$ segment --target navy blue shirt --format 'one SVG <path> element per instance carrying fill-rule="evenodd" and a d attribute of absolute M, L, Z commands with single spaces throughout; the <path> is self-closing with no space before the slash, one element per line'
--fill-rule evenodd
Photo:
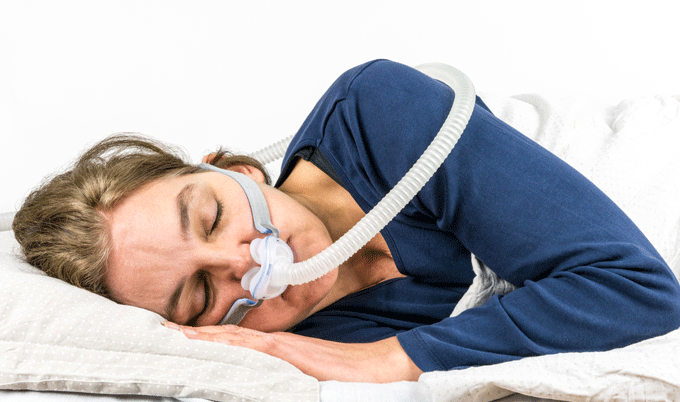
<path fill-rule="evenodd" d="M 396 335 L 408 355 L 424 372 L 497 363 L 527 356 L 572 351 L 607 350 L 668 332 L 680 326 L 680 287 L 667 265 L 636 226 L 608 197 L 571 167 L 494 116 L 479 99 L 464 134 L 442 166 L 413 200 L 381 231 L 399 270 L 408 277 L 393 279 L 348 296 L 309 317 L 291 329 L 295 333 L 342 342 L 369 342 Z M 310 149 L 361 207 L 366 213 L 402 178 L 438 132 L 452 105 L 454 94 L 449 87 L 406 66 L 384 60 L 367 63 L 345 72 L 325 93 L 301 127 L 286 153 L 279 184 L 289 175 L 293 160 L 302 150 Z M 472 281 L 471 252 L 503 278 L 520 288 L 503 297 L 494 297 L 485 304 L 450 319 L 453 308 Z"/>

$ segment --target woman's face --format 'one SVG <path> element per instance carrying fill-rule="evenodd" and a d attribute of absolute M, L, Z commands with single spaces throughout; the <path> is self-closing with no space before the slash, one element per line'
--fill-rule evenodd
<path fill-rule="evenodd" d="M 164 178 L 145 185 L 124 200 L 105 216 L 108 220 L 112 245 L 105 279 L 112 296 L 121 302 L 153 311 L 176 323 L 201 326 L 217 324 L 237 299 L 251 296 L 240 284 L 242 276 L 256 265 L 249 252 L 251 240 L 266 236 L 255 229 L 247 197 L 239 185 L 226 175 L 214 172 L 200 173 Z M 260 183 L 269 208 L 272 222 L 280 231 L 280 238 L 292 248 L 296 262 L 310 258 L 331 244 L 330 236 L 324 225 L 313 213 L 285 193 Z M 241 322 L 242 326 L 265 331 L 283 330 L 300 321 L 327 295 L 337 277 L 337 269 L 329 274 L 306 285 L 291 286 L 280 296 L 264 302 L 261 307 L 251 310 Z M 262 173 L 251 167 L 240 165 L 234 169 L 262 183 Z"/>

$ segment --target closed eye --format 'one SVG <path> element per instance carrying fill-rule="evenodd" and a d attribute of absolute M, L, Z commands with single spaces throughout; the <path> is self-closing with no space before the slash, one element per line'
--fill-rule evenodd
<path fill-rule="evenodd" d="M 211 289 L 209 281 L 208 274 L 204 272 L 203 276 L 204 296 L 204 306 L 202 312 L 200 313 L 201 315 L 207 312 L 209 309 L 211 302 L 212 295 L 211 293 Z"/>
<path fill-rule="evenodd" d="M 212 234 L 219 224 L 222 216 L 223 208 L 223 204 L 218 200 L 216 200 L 216 206 L 217 204 L 215 219 L 212 226 L 209 231 L 208 235 Z"/>
<path fill-rule="evenodd" d="M 188 321 L 185 325 L 190 326 L 195 326 L 198 319 L 208 311 L 210 307 L 212 295 L 208 273 L 204 271 L 200 271 L 199 274 L 200 275 L 199 280 L 202 284 L 204 289 L 204 295 L 203 293 L 204 301 L 204 305 L 202 310 Z"/>

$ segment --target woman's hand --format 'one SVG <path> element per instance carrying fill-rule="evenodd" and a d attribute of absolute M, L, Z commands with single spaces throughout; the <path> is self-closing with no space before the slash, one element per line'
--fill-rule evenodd
<path fill-rule="evenodd" d="M 231 325 L 223 326 L 188 327 L 167 322 L 166 327 L 181 330 L 188 338 L 216 342 L 253 349 L 288 361 L 303 372 L 320 380 L 332 380 L 354 382 L 368 382 L 377 383 L 409 380 L 416 381 L 422 372 L 407 355 L 395 337 L 367 344 L 348 344 L 321 340 L 284 332 L 266 333 Z"/>

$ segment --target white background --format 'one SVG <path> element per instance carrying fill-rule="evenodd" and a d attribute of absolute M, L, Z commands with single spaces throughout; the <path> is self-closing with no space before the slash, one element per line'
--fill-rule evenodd
<path fill-rule="evenodd" d="M 220 144 L 248 153 L 295 132 L 322 93 L 340 73 L 353 66 L 375 58 L 387 58 L 411 65 L 438 60 L 458 67 L 470 77 L 479 91 L 508 95 L 526 93 L 561 95 L 582 94 L 612 103 L 649 94 L 680 94 L 680 40 L 676 7 L 670 1 L 484 1 L 372 0 L 244 1 L 66 1 L 0 0 L 0 170 L 2 177 L 0 212 L 15 209 L 41 178 L 66 166 L 89 144 L 117 131 L 141 132 L 184 147 L 194 161 Z"/>

